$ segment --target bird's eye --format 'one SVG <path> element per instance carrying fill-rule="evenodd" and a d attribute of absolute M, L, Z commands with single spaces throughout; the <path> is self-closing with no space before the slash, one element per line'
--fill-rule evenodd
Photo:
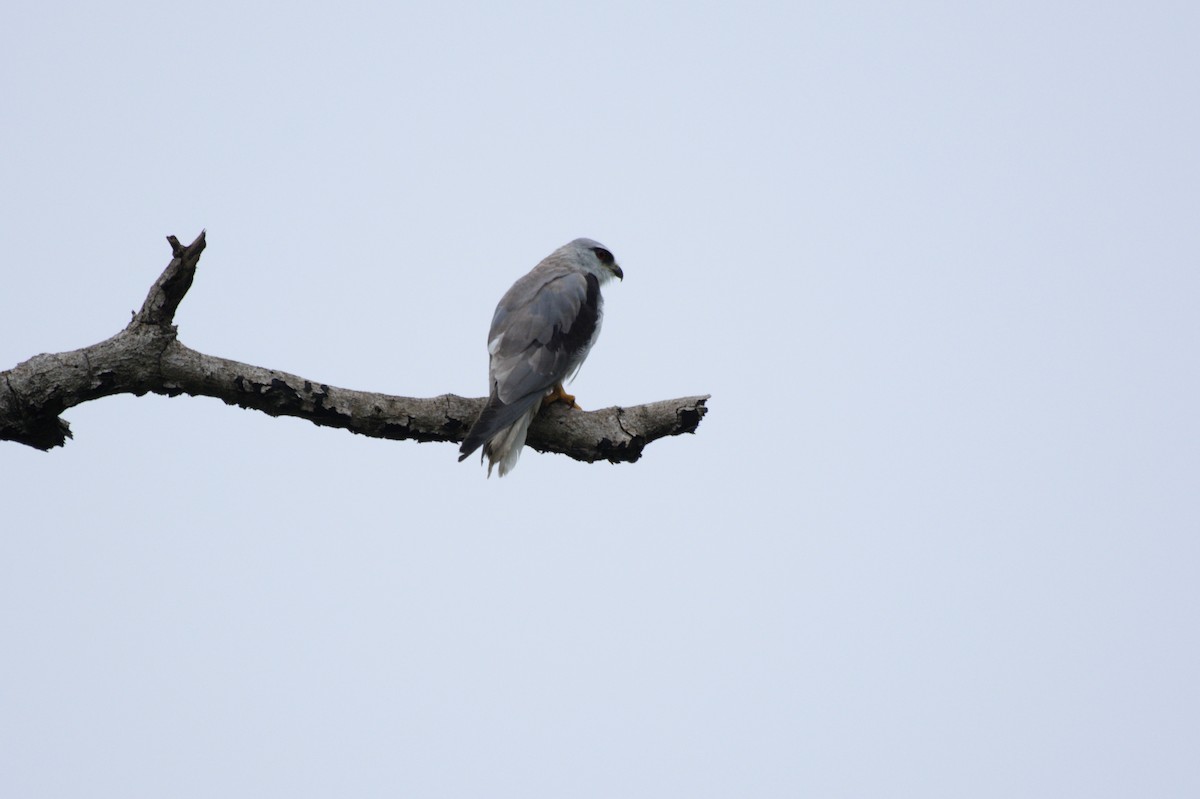
<path fill-rule="evenodd" d="M 604 266 L 612 266 L 615 261 L 613 254 L 603 247 L 593 247 L 592 250 Z"/>

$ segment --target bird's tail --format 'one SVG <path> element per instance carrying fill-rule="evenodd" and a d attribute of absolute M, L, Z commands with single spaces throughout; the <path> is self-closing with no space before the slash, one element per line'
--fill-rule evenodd
<path fill-rule="evenodd" d="M 488 476 L 490 477 L 493 467 L 499 464 L 499 477 L 503 477 L 514 468 L 523 450 L 529 426 L 539 409 L 541 402 L 537 402 L 508 427 L 490 439 L 483 447 L 483 451 L 488 459 Z"/>
<path fill-rule="evenodd" d="M 482 445 L 489 460 L 489 476 L 495 464 L 500 463 L 500 477 L 508 473 L 516 464 L 524 444 L 529 424 L 540 408 L 542 397 L 538 395 L 531 395 L 522 398 L 509 405 L 504 404 L 493 394 L 461 445 L 459 460 L 463 460 Z"/>

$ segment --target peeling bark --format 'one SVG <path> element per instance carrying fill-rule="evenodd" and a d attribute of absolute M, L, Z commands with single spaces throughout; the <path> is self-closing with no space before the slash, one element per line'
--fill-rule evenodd
<path fill-rule="evenodd" d="M 78 404 L 116 393 L 209 396 L 236 406 L 276 416 L 290 416 L 376 438 L 460 443 L 485 403 L 485 398 L 465 398 L 450 394 L 429 398 L 410 398 L 341 388 L 282 372 L 196 352 L 180 342 L 172 319 L 194 279 L 196 266 L 206 244 L 204 231 L 186 247 L 174 237 L 168 237 L 174 256 L 126 328 L 103 342 L 71 352 L 38 355 L 0 374 L 0 438 L 44 450 L 63 445 L 73 435 L 61 412 Z M 526 444 L 539 451 L 560 453 L 581 461 L 633 462 L 639 459 L 646 445 L 662 437 L 694 432 L 707 411 L 707 395 L 585 412 L 555 404 L 543 410 L 531 426 Z"/>

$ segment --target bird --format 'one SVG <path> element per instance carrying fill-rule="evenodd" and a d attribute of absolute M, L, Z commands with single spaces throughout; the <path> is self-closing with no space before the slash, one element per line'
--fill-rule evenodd
<path fill-rule="evenodd" d="M 515 467 L 524 445 L 530 423 L 542 407 L 559 400 L 578 410 L 574 397 L 563 390 L 563 382 L 576 374 L 597 339 L 603 316 L 603 300 L 599 288 L 614 277 L 623 281 L 623 271 L 608 248 L 592 239 L 578 238 L 554 251 L 512 285 L 497 304 L 488 336 L 489 368 L 489 397 L 481 413 L 468 432 L 460 448 L 460 462 L 481 447 L 488 462 L 488 478 L 497 464 L 502 478 Z"/>

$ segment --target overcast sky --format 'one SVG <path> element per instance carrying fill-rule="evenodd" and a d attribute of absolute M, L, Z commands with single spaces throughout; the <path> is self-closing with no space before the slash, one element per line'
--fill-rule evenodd
<path fill-rule="evenodd" d="M 192 4 L 14 4 L 0 29 L 0 371 L 35 355 L 94 344 L 121 329 L 171 255 L 163 236 L 208 233 L 209 246 L 176 321 L 191 348 L 345 387 L 416 396 L 486 393 L 486 329 L 502 292 L 552 249 L 584 235 L 614 251 L 627 278 L 606 288 L 605 330 L 572 388 L 585 409 L 712 393 L 698 434 L 653 443 L 638 464 L 586 464 L 530 451 L 503 481 L 446 445 L 373 440 L 195 398 L 111 397 L 66 411 L 76 438 L 50 454 L 0 443 L 0 793 L 12 797 L 1192 797 L 1200 795 L 1200 410 L 1200 13 L 1194 3 L 634 3 Z"/>

